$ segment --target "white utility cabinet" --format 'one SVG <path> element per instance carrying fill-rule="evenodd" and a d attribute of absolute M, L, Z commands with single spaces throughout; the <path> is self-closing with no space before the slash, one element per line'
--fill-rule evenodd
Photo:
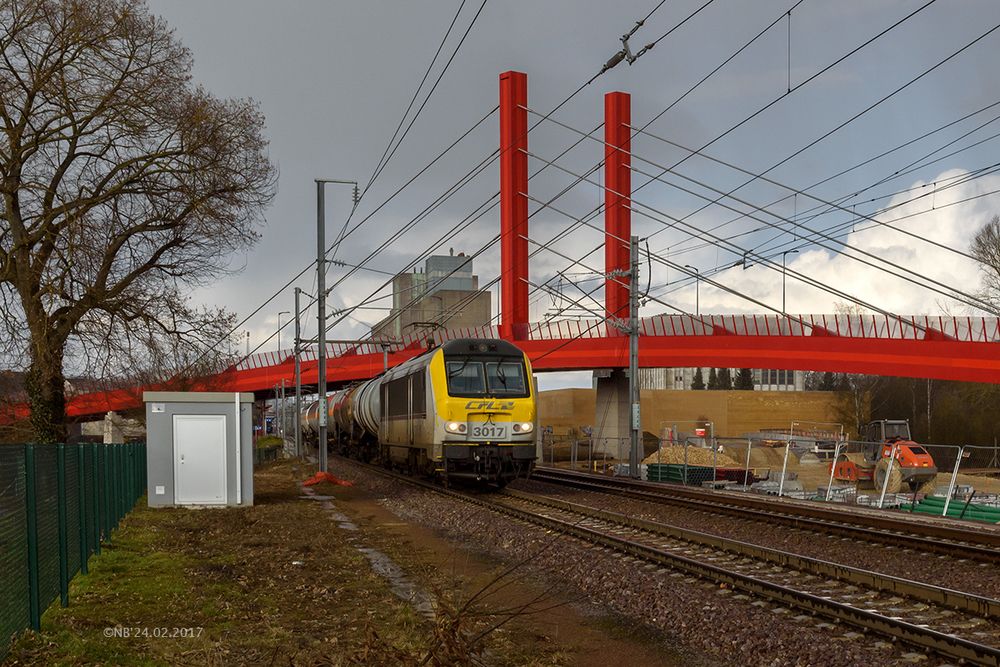
<path fill-rule="evenodd" d="M 148 499 L 150 507 L 184 505 L 202 506 L 253 505 L 253 491 L 252 394 L 216 392 L 145 392 L 143 397 L 146 406 Z"/>

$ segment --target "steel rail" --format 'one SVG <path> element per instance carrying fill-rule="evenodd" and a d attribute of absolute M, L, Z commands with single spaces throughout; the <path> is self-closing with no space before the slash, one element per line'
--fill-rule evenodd
<path fill-rule="evenodd" d="M 973 664 L 1000 667 L 1000 649 L 936 630 L 895 617 L 884 615 L 823 596 L 801 591 L 750 575 L 734 572 L 723 567 L 603 532 L 574 522 L 547 516 L 498 501 L 495 497 L 466 494 L 350 459 L 345 460 L 389 478 L 520 520 L 568 535 L 671 569 L 683 571 L 698 577 L 721 583 L 787 605 L 815 613 L 949 657 Z"/>
<path fill-rule="evenodd" d="M 1000 563 L 1000 534 L 908 521 L 890 517 L 876 516 L 825 507 L 813 507 L 771 499 L 755 498 L 646 482 L 638 482 L 550 468 L 536 468 L 531 479 L 599 492 L 620 495 L 656 503 L 696 508 L 707 512 L 753 519 L 769 523 L 777 523 L 815 532 L 837 535 L 904 548 L 991 563 Z"/>
<path fill-rule="evenodd" d="M 664 536 L 791 568 L 816 574 L 872 589 L 905 596 L 926 602 L 989 617 L 1000 618 L 1000 600 L 861 569 L 842 564 L 801 555 L 660 522 L 647 520 L 535 493 L 529 493 L 507 489 L 504 494 L 525 501 L 548 506 Z"/>

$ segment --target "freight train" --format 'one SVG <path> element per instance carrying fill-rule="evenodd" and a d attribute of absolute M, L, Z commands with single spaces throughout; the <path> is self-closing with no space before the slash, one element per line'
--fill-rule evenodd
<path fill-rule="evenodd" d="M 448 341 L 372 379 L 327 395 L 328 446 L 334 451 L 368 462 L 377 462 L 406 471 L 451 480 L 464 479 L 503 487 L 515 478 L 528 476 L 534 466 L 538 433 L 536 395 L 530 362 L 522 351 L 509 342 L 495 339 L 460 339 Z M 302 410 L 303 431 L 308 441 L 317 442 L 320 403 L 317 399 Z"/>

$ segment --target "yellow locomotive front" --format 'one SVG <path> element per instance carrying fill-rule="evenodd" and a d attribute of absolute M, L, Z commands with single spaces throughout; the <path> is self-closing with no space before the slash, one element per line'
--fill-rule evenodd
<path fill-rule="evenodd" d="M 526 477 L 533 467 L 536 456 L 537 418 L 535 389 L 529 361 L 519 348 L 503 340 L 460 339 L 443 344 L 431 358 L 428 371 L 433 389 L 434 417 L 434 460 L 447 478 L 469 478 L 503 485 L 518 477 Z"/>

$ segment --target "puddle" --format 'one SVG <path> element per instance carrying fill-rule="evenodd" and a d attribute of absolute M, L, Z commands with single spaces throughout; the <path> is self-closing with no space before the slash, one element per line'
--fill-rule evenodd
<path fill-rule="evenodd" d="M 347 516 L 337 511 L 333 504 L 328 502 L 323 503 L 323 507 L 330 515 L 333 520 L 337 521 L 340 528 L 351 531 L 357 531 L 358 529 L 357 525 L 350 520 Z"/>
<path fill-rule="evenodd" d="M 356 537 L 349 537 L 347 541 L 366 557 L 375 573 L 387 580 L 393 594 L 411 605 L 418 614 L 431 621 L 435 619 L 434 600 L 432 596 L 415 584 L 391 558 L 379 550 L 361 545 Z M 346 531 L 357 532 L 359 528 L 351 519 L 336 509 L 333 503 L 334 497 L 317 494 L 308 488 L 303 488 L 304 495 L 299 498 L 320 501 L 323 509 L 329 514 L 331 519 L 337 522 L 338 527 Z"/>
<path fill-rule="evenodd" d="M 429 620 L 435 620 L 434 599 L 408 578 L 400 567 L 385 554 L 373 548 L 356 546 L 357 550 L 367 557 L 374 571 L 387 580 L 393 593 L 398 597 L 411 604 L 418 613 Z"/>

